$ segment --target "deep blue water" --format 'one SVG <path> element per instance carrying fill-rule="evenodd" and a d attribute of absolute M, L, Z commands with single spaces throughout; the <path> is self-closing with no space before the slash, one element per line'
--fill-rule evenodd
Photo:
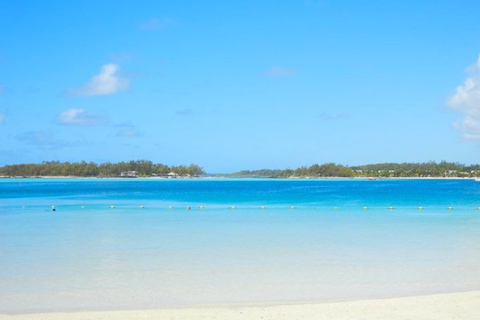
<path fill-rule="evenodd" d="M 0 199 L 7 200 L 12 204 L 33 205 L 47 202 L 61 204 L 82 204 L 107 202 L 170 203 L 213 205 L 252 205 L 341 206 L 345 207 L 366 206 L 393 206 L 397 207 L 428 206 L 459 206 L 464 207 L 480 205 L 480 183 L 470 180 L 321 180 L 195 180 L 97 179 L 5 179 L 0 181 Z"/>
<path fill-rule="evenodd" d="M 185 180 L 99 179 L 2 179 L 0 185 L 0 313 L 75 310 L 152 308 L 200 303 L 282 301 L 304 301 L 380 297 L 480 289 L 480 182 L 469 180 Z"/>

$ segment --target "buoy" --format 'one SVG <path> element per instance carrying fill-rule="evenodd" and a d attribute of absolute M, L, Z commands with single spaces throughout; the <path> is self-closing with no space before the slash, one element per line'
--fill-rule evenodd
<path fill-rule="evenodd" d="M 173 209 L 173 206 L 169 206 L 168 209 Z"/>
<path fill-rule="evenodd" d="M 142 205 L 138 207 L 141 209 L 143 209 L 145 207 Z"/>
<path fill-rule="evenodd" d="M 295 206 L 291 206 L 290 209 L 295 209 Z"/>
<path fill-rule="evenodd" d="M 332 208 L 335 210 L 336 210 L 339 208 L 337 207 Z"/>
<path fill-rule="evenodd" d="M 187 206 L 187 210 L 191 210 L 191 207 L 189 206 Z"/>
<path fill-rule="evenodd" d="M 86 206 L 81 206 L 82 209 L 86 208 L 84 207 Z"/>
<path fill-rule="evenodd" d="M 235 206 L 231 206 L 230 209 L 236 209 L 236 207 Z"/>
<path fill-rule="evenodd" d="M 204 206 L 202 206 L 198 207 L 202 210 L 204 209 Z"/>
<path fill-rule="evenodd" d="M 420 210 L 423 210 L 425 208 L 421 206 L 417 208 Z"/>
<path fill-rule="evenodd" d="M 393 210 L 395 208 L 391 206 L 387 208 L 390 210 Z"/>
<path fill-rule="evenodd" d="M 365 210 L 369 208 L 365 206 L 365 207 L 362 208 L 365 209 Z"/>
<path fill-rule="evenodd" d="M 111 204 L 110 208 L 113 209 L 116 207 L 112 205 Z"/>
<path fill-rule="evenodd" d="M 480 210 L 480 207 L 477 207 L 478 210 Z"/>
<path fill-rule="evenodd" d="M 56 211 L 56 210 L 55 206 L 51 206 L 51 211 Z"/>
<path fill-rule="evenodd" d="M 261 206 L 260 209 L 265 209 L 265 206 Z"/>
<path fill-rule="evenodd" d="M 448 209 L 451 210 L 454 208 L 450 206 L 449 205 Z"/>
<path fill-rule="evenodd" d="M 23 204 L 22 208 L 26 208 Z"/>

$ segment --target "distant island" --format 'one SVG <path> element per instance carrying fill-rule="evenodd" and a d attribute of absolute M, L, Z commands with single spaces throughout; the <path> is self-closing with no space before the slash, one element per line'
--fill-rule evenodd
<path fill-rule="evenodd" d="M 352 178 L 360 177 L 371 178 L 480 178 L 480 164 L 468 165 L 443 161 L 439 162 L 411 163 L 389 163 L 371 164 L 356 166 L 346 166 L 333 163 L 315 164 L 308 167 L 304 166 L 294 169 L 287 169 L 281 170 L 275 169 L 247 170 L 226 174 L 207 174 L 201 166 L 194 164 L 186 165 L 170 166 L 146 160 L 134 160 L 126 162 L 96 164 L 92 162 L 68 162 L 50 161 L 37 164 L 24 164 L 6 165 L 0 168 L 0 177 L 53 177 L 57 176 L 66 177 L 123 177 L 127 178 L 144 177 L 177 178 L 189 178 L 205 176 L 232 178 Z"/>
<path fill-rule="evenodd" d="M 480 165 L 467 165 L 443 161 L 438 163 L 432 161 L 423 163 L 389 163 L 371 164 L 356 166 L 345 166 L 333 163 L 315 164 L 308 167 L 304 166 L 295 169 L 275 170 L 268 169 L 249 171 L 242 171 L 226 175 L 229 177 L 252 177 L 275 178 L 331 178 L 335 177 L 352 178 L 358 177 L 389 178 L 426 178 L 433 177 L 438 178 L 442 177 L 455 178 L 473 178 L 480 177 Z"/>
<path fill-rule="evenodd" d="M 174 166 L 168 166 L 160 163 L 154 164 L 153 162 L 145 160 L 133 160 L 126 162 L 110 163 L 110 162 L 99 164 L 92 162 L 64 162 L 54 161 L 44 162 L 40 164 L 26 164 L 6 165 L 0 168 L 0 176 L 9 177 L 53 177 L 57 176 L 76 177 L 123 177 L 127 178 L 144 177 L 155 177 L 178 178 L 182 177 L 186 178 L 191 177 L 197 177 L 205 174 L 203 168 L 195 164 Z"/>

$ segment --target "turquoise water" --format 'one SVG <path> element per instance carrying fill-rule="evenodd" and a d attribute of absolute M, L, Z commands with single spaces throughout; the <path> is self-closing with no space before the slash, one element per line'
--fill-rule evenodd
<path fill-rule="evenodd" d="M 480 289 L 480 183 L 471 180 L 261 180 L 54 179 L 1 179 L 0 187 L 0 313 L 153 308 L 188 305 L 200 303 L 321 301 L 447 292 Z"/>

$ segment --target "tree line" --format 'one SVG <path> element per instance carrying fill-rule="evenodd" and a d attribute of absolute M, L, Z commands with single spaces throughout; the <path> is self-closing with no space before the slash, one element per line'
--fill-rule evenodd
<path fill-rule="evenodd" d="M 26 164 L 6 165 L 0 168 L 0 176 L 28 177 L 43 176 L 64 176 L 87 177 L 120 177 L 122 173 L 134 171 L 137 176 L 165 176 L 172 172 L 180 176 L 199 176 L 205 174 L 203 168 L 195 164 L 188 165 L 170 166 L 145 160 L 133 160 L 126 162 L 110 163 L 110 162 L 99 164 L 92 162 L 65 162 L 53 161 L 43 162 L 39 164 Z"/>
<path fill-rule="evenodd" d="M 295 169 L 274 170 L 270 169 L 254 170 L 246 170 L 230 174 L 222 175 L 229 177 L 255 177 L 272 178 L 313 177 L 385 177 L 480 177 L 480 164 L 468 165 L 450 162 L 442 161 L 441 162 L 407 163 L 389 163 L 371 164 L 356 166 L 346 166 L 334 163 L 316 164 L 309 166 L 302 166 Z M 137 176 L 145 177 L 152 176 L 165 176 L 171 173 L 181 176 L 200 176 L 206 174 L 202 167 L 195 164 L 187 165 L 170 166 L 145 160 L 133 160 L 126 162 L 110 163 L 110 162 L 98 164 L 91 162 L 67 162 L 51 161 L 38 164 L 26 164 L 6 165 L 0 168 L 0 176 L 24 177 L 47 176 L 101 177 L 119 177 L 122 173 L 134 171 Z"/>
<path fill-rule="evenodd" d="M 467 165 L 443 161 L 438 163 L 433 162 L 415 163 L 389 163 L 371 164 L 356 166 L 345 166 L 340 164 L 330 163 L 326 163 L 321 165 L 315 164 L 308 167 L 304 166 L 294 169 L 275 170 L 267 169 L 248 171 L 241 171 L 228 175 L 234 177 L 257 177 L 280 178 L 305 177 L 382 177 L 386 178 L 403 177 L 480 177 L 480 165 Z"/>

